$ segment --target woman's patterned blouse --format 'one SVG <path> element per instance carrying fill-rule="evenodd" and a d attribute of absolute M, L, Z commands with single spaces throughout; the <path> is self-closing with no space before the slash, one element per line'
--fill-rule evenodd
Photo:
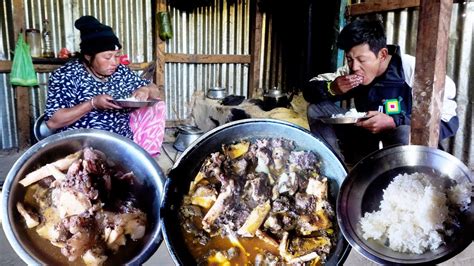
<path fill-rule="evenodd" d="M 137 89 L 150 83 L 150 81 L 143 79 L 123 65 L 119 65 L 115 73 L 108 77 L 107 81 L 98 81 L 90 74 L 79 60 L 73 60 L 53 72 L 49 79 L 47 99 L 45 114 L 45 121 L 49 120 L 58 109 L 66 108 L 70 108 L 76 105 L 89 100 L 95 96 L 102 94 L 107 94 L 116 99 L 129 97 Z M 133 135 L 129 125 L 129 114 L 132 110 L 131 109 L 111 110 L 102 110 L 94 109 L 69 126 L 59 129 L 58 132 L 71 129 L 88 128 L 100 129 L 113 132 L 132 139 Z"/>

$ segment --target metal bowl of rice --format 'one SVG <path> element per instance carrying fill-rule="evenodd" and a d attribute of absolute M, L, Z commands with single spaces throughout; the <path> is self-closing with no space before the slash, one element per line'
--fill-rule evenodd
<path fill-rule="evenodd" d="M 338 223 L 345 238 L 355 250 L 368 259 L 381 264 L 435 264 L 448 260 L 459 253 L 471 244 L 474 231 L 474 208 L 471 202 L 473 177 L 471 171 L 458 159 L 446 152 L 425 146 L 407 145 L 389 147 L 372 153 L 356 164 L 342 184 L 337 202 Z"/>

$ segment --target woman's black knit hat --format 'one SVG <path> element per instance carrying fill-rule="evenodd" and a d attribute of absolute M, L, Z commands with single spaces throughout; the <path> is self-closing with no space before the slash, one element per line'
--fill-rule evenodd
<path fill-rule="evenodd" d="M 80 45 L 81 53 L 89 55 L 94 55 L 101 52 L 107 51 L 118 50 L 122 48 L 122 47 L 117 37 L 114 33 L 111 27 L 103 24 L 98 21 L 95 17 L 87 15 L 81 17 L 75 21 L 75 26 L 80 32 L 81 41 Z"/>

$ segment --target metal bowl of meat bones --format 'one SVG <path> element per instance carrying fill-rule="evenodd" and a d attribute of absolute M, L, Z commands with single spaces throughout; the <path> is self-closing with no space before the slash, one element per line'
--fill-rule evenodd
<path fill-rule="evenodd" d="M 3 229 L 10 244 L 21 259 L 29 265 L 62 265 L 66 264 L 139 265 L 145 262 L 157 249 L 162 240 L 159 209 L 161 203 L 164 175 L 155 161 L 140 147 L 131 140 L 113 133 L 91 129 L 81 129 L 58 133 L 46 138 L 29 148 L 14 164 L 7 176 L 3 187 L 1 212 Z"/>
<path fill-rule="evenodd" d="M 212 243 L 220 242 L 220 237 L 209 239 L 224 231 L 217 231 L 211 230 L 209 234 L 200 230 L 201 226 L 199 221 L 195 226 L 189 223 L 189 219 L 183 219 L 189 213 L 187 208 L 195 210 L 194 214 L 196 219 L 200 219 L 198 213 L 207 211 L 203 221 L 203 226 L 209 225 L 207 217 L 215 218 L 212 227 L 218 225 L 216 221 L 227 216 L 231 218 L 240 216 L 248 221 L 253 220 L 254 215 L 240 215 L 249 211 L 247 207 L 238 215 L 234 203 L 241 204 L 245 201 L 231 199 L 245 189 L 243 175 L 229 183 L 239 184 L 240 188 L 231 189 L 223 183 L 215 187 L 226 188 L 224 192 L 220 193 L 210 209 L 193 206 L 184 205 L 192 187 L 215 182 L 206 177 L 198 181 L 198 177 L 204 168 L 213 163 L 208 161 L 209 156 L 223 150 L 225 146 L 234 143 L 245 146 L 248 140 L 253 143 L 260 140 L 271 139 L 289 141 L 295 144 L 295 151 L 310 151 L 314 153 L 319 163 L 315 168 L 320 169 L 320 174 L 327 178 L 328 192 L 328 201 L 335 207 L 336 200 L 340 186 L 345 178 L 347 171 L 341 161 L 325 143 L 312 135 L 309 131 L 291 123 L 270 119 L 245 119 L 222 125 L 204 134 L 183 152 L 170 171 L 165 185 L 165 189 L 161 212 L 163 235 L 171 255 L 177 265 L 195 265 L 201 263 L 229 263 L 233 265 L 239 264 L 270 263 L 259 259 L 263 257 L 283 263 L 282 259 L 300 263 L 314 258 L 314 250 L 287 252 L 286 243 L 294 236 L 283 232 L 283 239 L 275 237 L 275 241 L 270 237 L 265 236 L 263 220 L 259 220 L 259 229 L 243 226 L 236 232 L 227 231 L 226 239 L 231 240 L 217 250 Z M 324 259 L 326 265 L 335 265 L 343 262 L 350 249 L 335 221 L 334 235 L 335 242 Z M 195 194 L 190 198 L 192 203 L 196 198 L 196 205 L 201 200 L 198 191 L 204 191 L 205 187 L 198 187 Z M 251 241 L 259 241 L 255 235 L 264 242 L 269 243 L 268 250 Z M 257 220 L 272 215 L 271 210 L 267 215 L 257 214 Z M 253 258 L 251 254 L 257 250 L 263 250 L 264 255 L 258 254 Z M 275 184 L 271 182 L 263 186 L 272 190 Z M 188 232 L 196 233 L 195 237 L 188 237 Z M 232 174 L 224 174 L 220 176 L 224 179 Z M 290 198 L 296 195 L 288 192 Z M 267 253 L 272 248 L 273 255 Z M 224 225 L 235 226 L 230 222 Z M 300 186 L 297 191 L 303 192 Z M 280 195 L 287 193 L 279 191 Z M 221 213 L 218 218 L 215 213 Z M 205 250 L 212 245 L 211 250 Z M 262 181 L 266 178 L 259 176 Z M 219 208 L 224 205 L 225 210 Z M 284 163 L 284 167 L 290 166 Z M 246 169 L 252 169 L 251 165 Z M 202 257 L 197 253 L 203 253 Z M 256 207 L 257 213 L 260 208 Z M 219 158 L 214 163 L 218 163 Z M 252 222 L 248 224 L 258 224 Z"/>

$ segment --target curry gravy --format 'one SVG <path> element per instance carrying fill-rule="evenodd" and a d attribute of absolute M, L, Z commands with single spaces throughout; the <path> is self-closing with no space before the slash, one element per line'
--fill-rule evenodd
<path fill-rule="evenodd" d="M 195 259 L 197 261 L 201 260 L 210 250 L 225 251 L 232 247 L 234 247 L 239 250 L 239 257 L 234 258 L 230 261 L 232 265 L 247 265 L 255 261 L 255 256 L 263 251 L 270 252 L 276 256 L 280 256 L 279 255 L 278 249 L 271 245 L 270 245 L 257 237 L 249 238 L 242 238 L 238 237 L 239 242 L 241 243 L 245 251 L 245 252 L 238 247 L 233 244 L 228 238 L 224 238 L 220 236 L 217 236 L 210 238 L 209 242 L 204 246 L 198 243 L 193 243 L 193 235 L 182 230 L 183 236 L 188 249 Z M 208 264 L 211 265 L 218 265 L 216 264 Z"/>

